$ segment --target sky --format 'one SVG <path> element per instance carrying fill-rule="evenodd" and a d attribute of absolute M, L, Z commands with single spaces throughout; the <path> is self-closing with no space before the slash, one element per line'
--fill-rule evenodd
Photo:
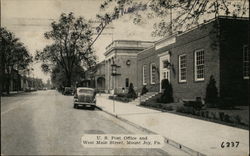
<path fill-rule="evenodd" d="M 15 36 L 19 38 L 23 42 L 30 53 L 34 56 L 36 50 L 41 50 L 48 44 L 51 42 L 44 38 L 44 33 L 50 30 L 50 24 L 53 20 L 57 20 L 61 13 L 66 13 L 73 12 L 76 17 L 82 16 L 87 19 L 95 19 L 97 13 L 99 13 L 99 7 L 103 0 L 2 0 L 1 9 L 1 22 L 2 26 L 7 28 L 7 30 L 14 32 Z M 112 22 L 109 26 L 115 29 L 108 29 L 103 33 L 109 33 L 109 35 L 101 35 L 95 43 L 94 46 L 98 60 L 98 61 L 102 61 L 104 58 L 105 47 L 113 41 L 113 40 L 120 39 L 147 40 L 151 41 L 156 39 L 151 36 L 151 31 L 153 26 L 151 21 L 141 25 L 132 24 L 131 15 L 125 15 L 117 21 Z M 32 75 L 37 78 L 41 78 L 45 81 L 51 77 L 48 73 L 47 75 L 42 72 L 40 67 L 41 63 L 33 63 L 34 72 Z"/>

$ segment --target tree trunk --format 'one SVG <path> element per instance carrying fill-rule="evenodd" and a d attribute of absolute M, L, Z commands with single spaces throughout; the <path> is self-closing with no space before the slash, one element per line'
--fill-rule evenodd
<path fill-rule="evenodd" d="M 71 87 L 71 73 L 69 72 L 66 73 L 67 81 L 67 87 Z"/>

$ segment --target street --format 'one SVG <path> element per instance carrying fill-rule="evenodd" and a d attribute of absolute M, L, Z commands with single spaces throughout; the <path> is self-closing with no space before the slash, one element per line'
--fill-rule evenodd
<path fill-rule="evenodd" d="M 85 109 L 73 109 L 72 100 L 74 96 L 65 96 L 54 90 L 49 90 L 45 91 L 40 91 L 28 93 L 24 93 L 8 97 L 2 97 L 1 110 L 1 154 L 6 155 L 59 155 L 128 155 L 170 155 L 161 149 L 136 149 L 128 148 L 121 149 L 117 148 L 115 149 L 107 148 L 109 149 L 99 148 L 100 149 L 92 148 L 84 148 L 80 142 L 81 137 L 85 134 L 144 134 L 144 133 L 119 120 L 112 117 L 97 109 L 93 111 Z"/>

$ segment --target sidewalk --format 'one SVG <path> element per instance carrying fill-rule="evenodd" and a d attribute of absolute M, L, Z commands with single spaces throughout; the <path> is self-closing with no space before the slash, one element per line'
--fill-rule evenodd
<path fill-rule="evenodd" d="M 161 135 L 168 139 L 178 143 L 182 146 L 189 147 L 186 149 L 190 149 L 190 153 L 195 154 L 195 151 L 206 155 L 210 155 L 214 156 L 218 155 L 222 156 L 247 156 L 249 152 L 249 131 L 241 129 L 223 125 L 202 120 L 191 118 L 186 117 L 170 113 L 158 111 L 137 106 L 135 104 L 125 103 L 115 101 L 115 104 L 113 106 L 113 100 L 109 100 L 107 96 L 101 96 L 97 95 L 97 106 L 106 112 L 116 116 L 119 118 L 139 126 L 153 132 Z M 227 147 L 221 148 L 222 142 L 234 142 L 239 141 L 239 147 Z M 224 143 L 225 147 L 227 145 Z"/>

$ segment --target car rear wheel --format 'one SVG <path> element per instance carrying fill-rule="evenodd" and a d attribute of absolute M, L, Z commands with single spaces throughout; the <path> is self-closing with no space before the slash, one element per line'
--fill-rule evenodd
<path fill-rule="evenodd" d="M 78 109 L 78 107 L 75 103 L 74 105 L 74 108 L 77 109 Z"/>
<path fill-rule="evenodd" d="M 91 110 L 95 110 L 95 106 L 91 106 Z"/>

